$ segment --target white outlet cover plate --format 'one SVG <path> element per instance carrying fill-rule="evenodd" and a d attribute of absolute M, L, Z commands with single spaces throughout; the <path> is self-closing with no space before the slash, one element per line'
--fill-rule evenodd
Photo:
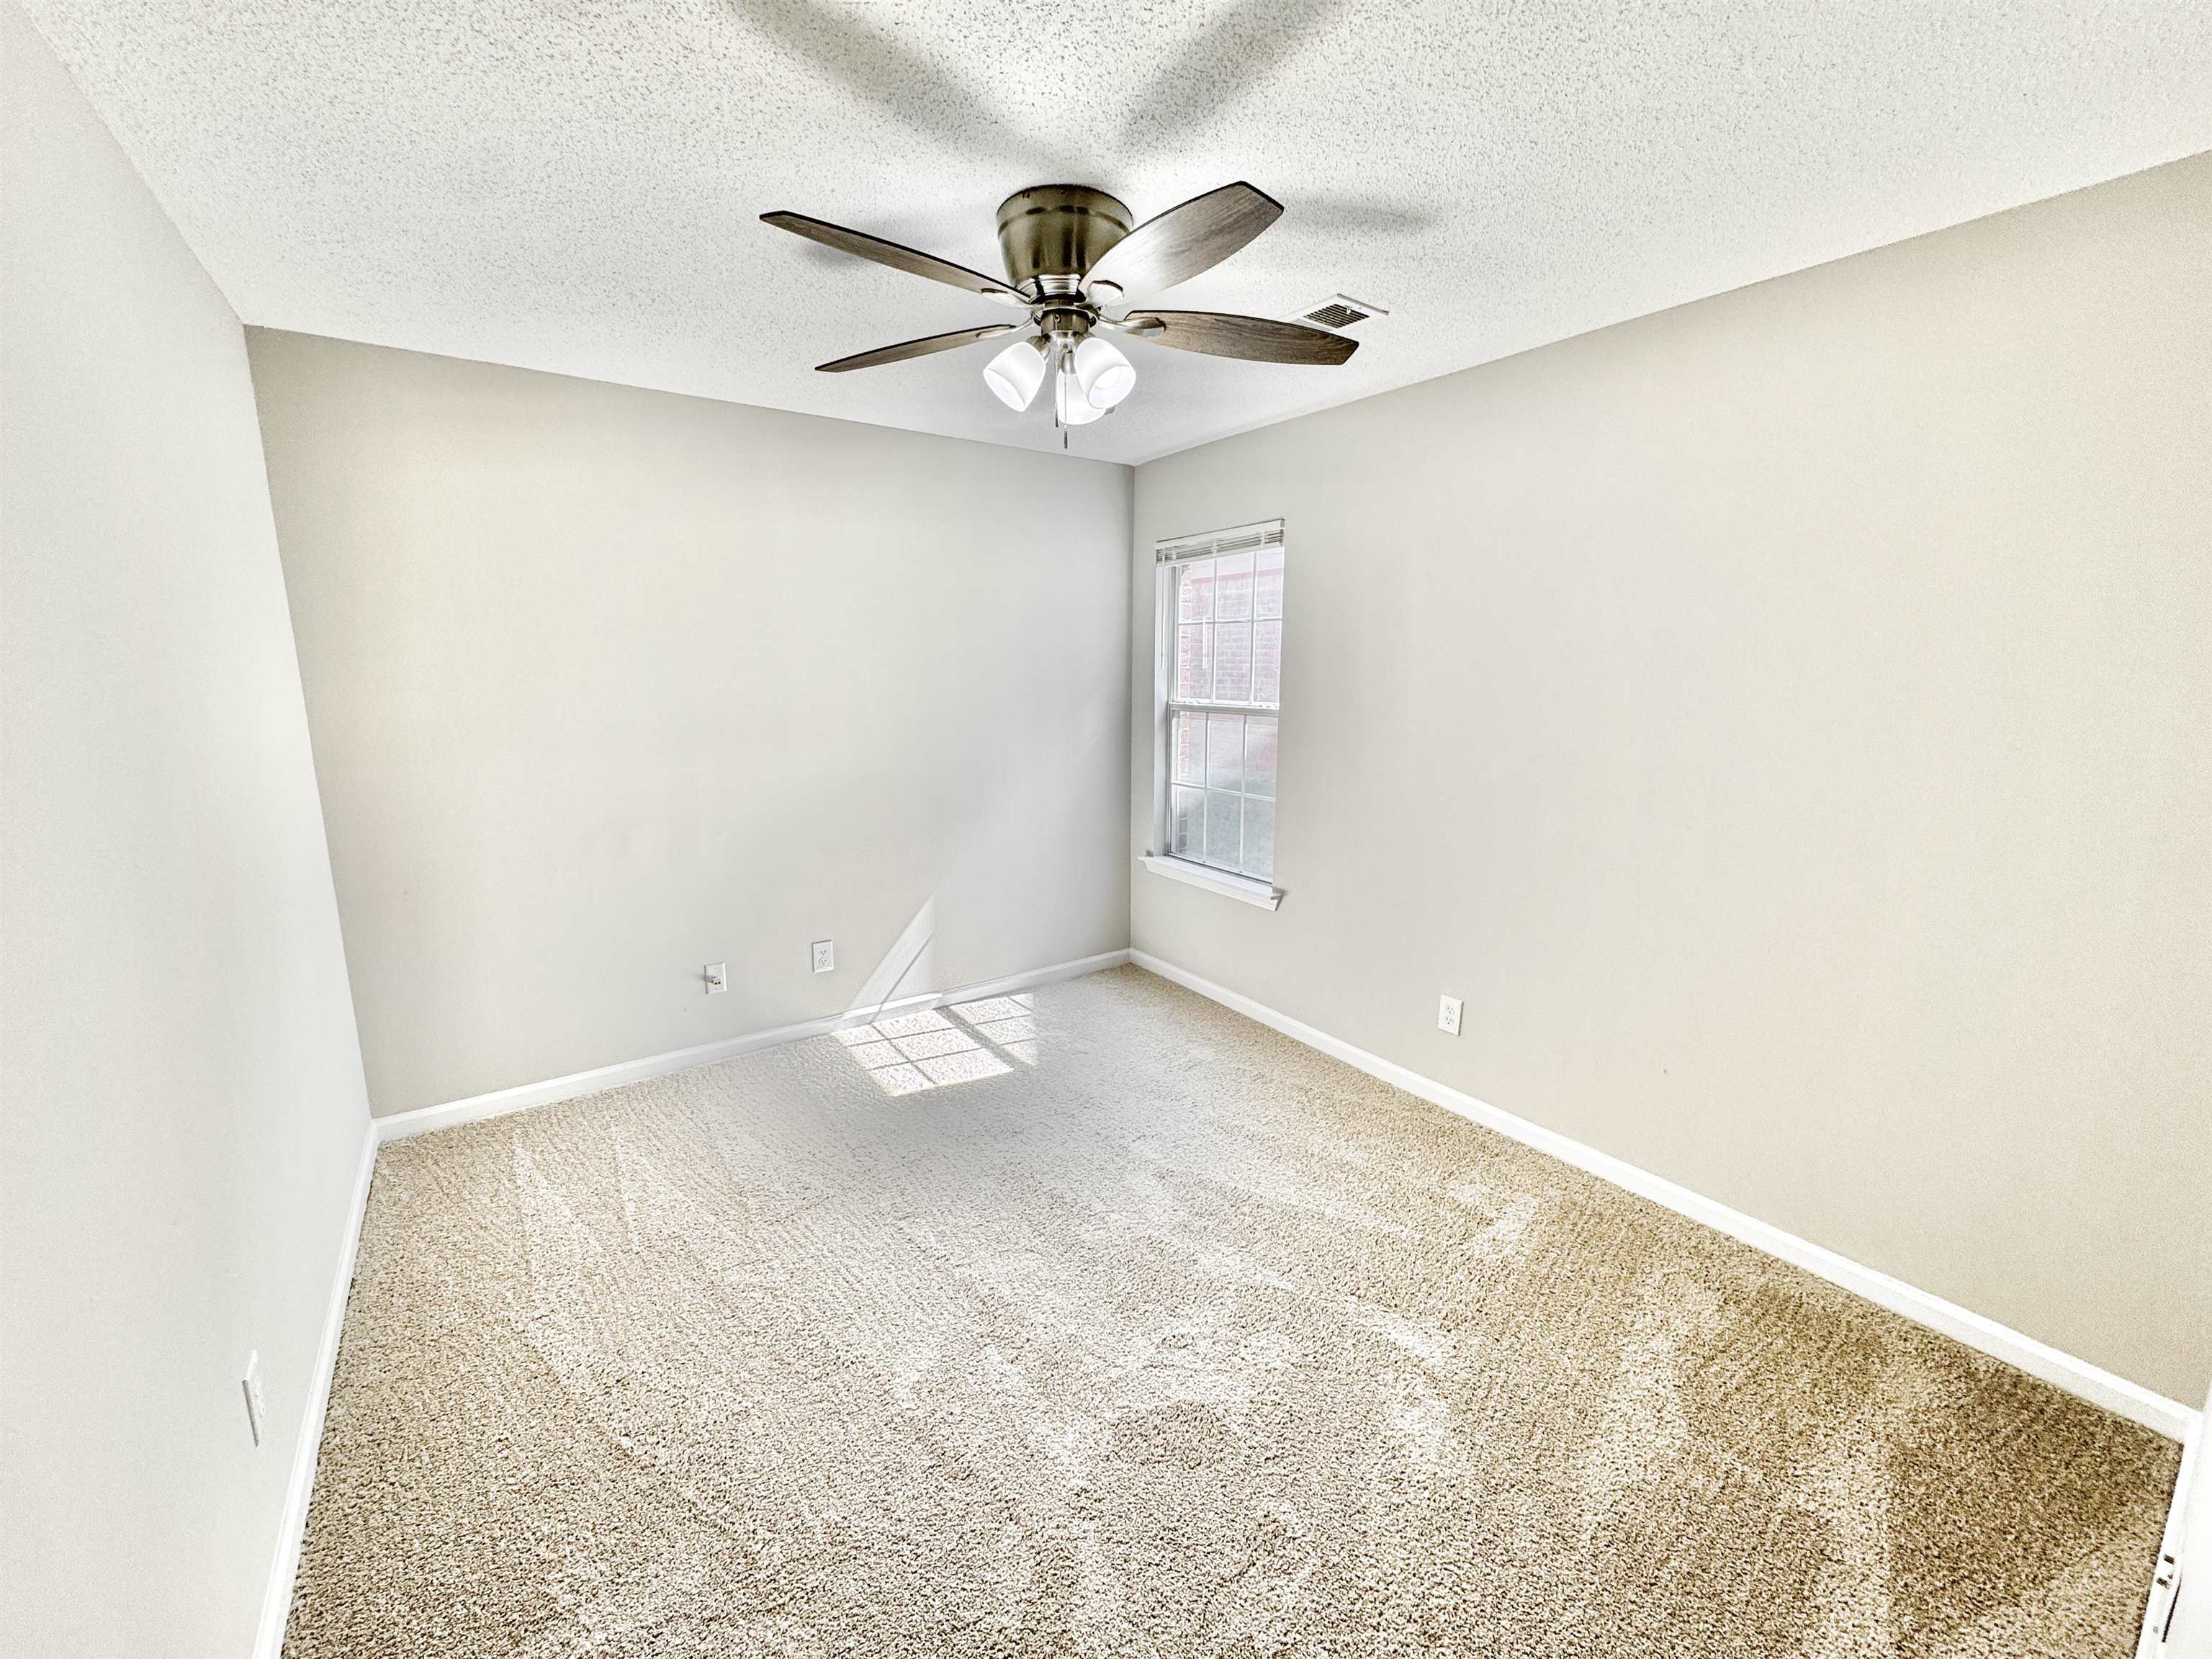
<path fill-rule="evenodd" d="M 708 963 L 703 969 L 706 994 L 711 995 L 723 993 L 727 989 L 726 964 L 723 963 Z"/>
<path fill-rule="evenodd" d="M 1455 1036 L 1460 1034 L 1462 1021 L 1462 1004 L 1460 999 L 1442 995 L 1439 1005 L 1438 1028 L 1444 1032 Z"/>
<path fill-rule="evenodd" d="M 830 940 L 814 941 L 811 946 L 811 967 L 813 972 L 818 974 L 835 971 L 834 942 Z"/>

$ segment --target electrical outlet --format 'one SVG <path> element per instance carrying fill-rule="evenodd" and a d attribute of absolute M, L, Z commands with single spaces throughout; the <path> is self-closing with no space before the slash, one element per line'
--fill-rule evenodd
<path fill-rule="evenodd" d="M 723 963 L 707 963 L 703 970 L 705 994 L 710 995 L 721 994 L 726 990 L 726 964 Z"/>
<path fill-rule="evenodd" d="M 1462 1000 L 1447 995 L 1440 997 L 1437 1023 L 1439 1030 L 1456 1037 L 1461 1034 L 1462 1007 Z"/>
<path fill-rule="evenodd" d="M 242 1384 L 252 1443 L 258 1447 L 263 1441 L 266 1409 L 262 1373 L 258 1351 L 250 1353 L 242 1380 Z"/>
<path fill-rule="evenodd" d="M 816 974 L 830 973 L 835 970 L 834 941 L 825 939 L 813 942 L 811 947 L 811 970 Z"/>

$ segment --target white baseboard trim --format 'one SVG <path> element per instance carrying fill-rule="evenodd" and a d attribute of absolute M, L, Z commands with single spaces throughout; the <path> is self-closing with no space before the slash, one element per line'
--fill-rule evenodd
<path fill-rule="evenodd" d="M 731 1059 L 750 1052 L 825 1035 L 882 1017 L 1005 994 L 1123 964 L 1131 958 L 1127 950 L 1118 950 L 946 990 L 896 998 L 880 1005 L 776 1028 L 374 1119 L 374 1133 L 379 1145 L 471 1122 L 489 1119 Z"/>
<path fill-rule="evenodd" d="M 2195 1482 L 2203 1478 L 2201 1459 L 2206 1425 L 2201 1412 L 2184 1441 L 2182 1458 L 2161 1538 L 2152 1594 L 2148 1599 L 2136 1652 L 2138 1659 L 2169 1659 L 2167 1640 L 2174 1612 L 2174 1595 L 2159 1591 L 2178 1588 L 2175 1580 L 2191 1577 L 2189 1549 Z M 2197 1659 L 2212 1659 L 2212 1643 L 2199 1648 Z M 2199 1594 L 2212 1594 L 2212 1581 L 2197 1587 Z M 2170 1659 L 2190 1659 L 2185 1651 L 2172 1651 Z"/>
<path fill-rule="evenodd" d="M 356 1175 L 313 1373 L 302 1413 L 276 1553 L 266 1588 L 254 1650 L 255 1659 L 280 1659 L 305 1534 L 323 1431 L 379 1140 L 373 1122 L 365 1127 Z"/>
<path fill-rule="evenodd" d="M 1758 1249 L 2169 1438 L 2187 1443 L 2200 1416 L 2197 1411 L 2002 1324 L 1711 1200 L 1656 1175 L 1377 1056 L 1146 952 L 1133 949 L 1130 961 L 1377 1079 Z"/>

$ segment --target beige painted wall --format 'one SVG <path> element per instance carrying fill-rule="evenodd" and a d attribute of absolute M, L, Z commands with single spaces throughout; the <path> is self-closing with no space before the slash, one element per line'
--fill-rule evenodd
<path fill-rule="evenodd" d="M 1152 541 L 1282 515 L 1290 547 L 1277 878 L 1289 896 L 1275 915 L 1133 871 L 1133 943 L 1376 1052 L 2194 1404 L 2212 1363 L 2206 1200 L 2212 1162 L 2212 161 L 2202 157 L 1144 465 L 1136 480 L 1132 840 L 1151 844 Z M 1434 1029 L 1440 991 L 1467 999 L 1463 1037 Z"/>
<path fill-rule="evenodd" d="M 926 906 L 932 947 L 897 989 L 945 988 L 1126 945 L 1127 469 L 308 337 L 249 331 L 374 1109 L 416 1108 L 847 1010 Z M 809 972 L 810 941 L 835 939 L 837 971 Z M 729 993 L 703 995 L 702 965 L 727 961 Z"/>
<path fill-rule="evenodd" d="M 0 1648 L 21 1656 L 243 1656 L 251 1650 L 368 1121 L 364 1088 L 240 326 L 21 11 L 0 5 L 5 176 L 0 178 Z M 271 1433 L 252 1446 L 239 1382 L 248 1352 L 260 1351 Z"/>

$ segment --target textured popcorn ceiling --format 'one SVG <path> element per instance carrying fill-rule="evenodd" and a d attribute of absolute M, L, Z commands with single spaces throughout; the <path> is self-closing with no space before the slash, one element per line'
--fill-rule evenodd
<path fill-rule="evenodd" d="M 1230 262 L 1170 293 L 1175 306 L 1289 315 L 1339 289 L 1392 308 L 1341 370 L 1243 364 L 1133 344 L 1141 380 L 1128 404 L 1072 441 L 1079 453 L 1137 461 L 2212 148 L 2212 8 L 2196 0 L 1850 0 L 1688 6 L 1260 0 L 1045 5 L 893 0 L 262 0 L 262 3 L 35 0 L 30 8 L 245 321 L 1010 444 L 1058 447 L 1048 416 L 1006 412 L 981 384 L 988 347 L 833 378 L 811 365 L 853 350 L 1006 317 L 988 301 L 833 255 L 755 222 L 763 210 L 795 208 L 996 271 L 994 209 L 1014 188 L 1060 179 L 1107 187 L 1144 217 L 1221 182 L 1247 178 L 1287 204 L 1283 220 Z"/>

